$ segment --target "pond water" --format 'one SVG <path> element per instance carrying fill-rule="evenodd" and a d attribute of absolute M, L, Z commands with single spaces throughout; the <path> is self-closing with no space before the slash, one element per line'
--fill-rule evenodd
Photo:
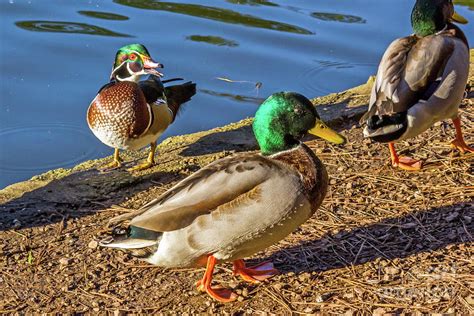
<path fill-rule="evenodd" d="M 153 0 L 47 0 L 1 0 L 0 8 L 0 188 L 53 168 L 69 167 L 86 160 L 110 155 L 113 150 L 100 143 L 89 130 L 85 118 L 87 108 L 100 86 L 107 82 L 115 52 L 121 45 L 137 42 L 145 44 L 154 59 L 165 65 L 164 71 L 166 78 L 181 77 L 198 82 L 198 93 L 163 137 L 209 129 L 253 115 L 262 99 L 276 91 L 295 90 L 311 98 L 342 90 L 364 82 L 368 76 L 375 73 L 378 62 L 387 45 L 395 38 L 411 33 L 409 19 L 413 1 L 389 0 L 286 0 L 189 0 L 185 3 Z M 473 0 L 458 1 L 457 11 L 474 23 Z M 471 24 L 463 27 L 470 41 L 474 44 L 474 29 Z"/>

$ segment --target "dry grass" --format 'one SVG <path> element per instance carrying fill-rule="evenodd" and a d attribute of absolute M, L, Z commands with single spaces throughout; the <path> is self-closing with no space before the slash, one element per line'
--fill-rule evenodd
<path fill-rule="evenodd" d="M 10 221 L 0 226 L 0 312 L 109 312 L 238 313 L 319 314 L 363 313 L 376 314 L 409 312 L 422 313 L 428 312 L 474 314 L 474 222 L 474 154 L 460 155 L 450 149 L 449 142 L 454 137 L 454 128 L 448 123 L 438 124 L 418 138 L 396 145 L 401 153 L 428 160 L 426 168 L 417 174 L 393 169 L 390 165 L 386 145 L 372 144 L 361 138 L 361 130 L 347 122 L 345 133 L 350 143 L 343 147 L 334 147 L 318 140 L 307 142 L 327 166 L 331 179 L 331 187 L 323 205 L 314 217 L 280 243 L 258 254 L 253 261 L 272 260 L 283 273 L 268 282 L 257 286 L 246 284 L 230 275 L 229 265 L 220 266 L 215 276 L 215 282 L 231 287 L 240 295 L 238 302 L 226 305 L 218 303 L 195 291 L 193 282 L 201 276 L 203 269 L 184 269 L 168 270 L 150 266 L 116 251 L 96 248 L 92 241 L 104 233 L 107 220 L 149 200 L 201 165 L 222 155 L 210 154 L 190 161 L 180 174 L 168 175 L 166 183 L 161 175 L 138 183 L 140 190 L 133 191 L 126 185 L 117 189 L 117 194 L 90 202 L 32 201 L 25 197 L 3 205 L 4 214 L 25 214 L 14 230 Z M 468 143 L 474 144 L 474 106 L 466 103 L 462 110 L 463 129 Z M 119 200 L 120 208 L 110 207 L 120 194 L 128 197 Z M 164 160 L 182 159 L 177 151 L 175 158 L 165 155 Z"/>

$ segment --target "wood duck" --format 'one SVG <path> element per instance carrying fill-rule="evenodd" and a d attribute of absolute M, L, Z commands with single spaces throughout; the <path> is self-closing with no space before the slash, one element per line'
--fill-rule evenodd
<path fill-rule="evenodd" d="M 467 20 L 454 11 L 452 0 L 417 0 L 412 12 L 411 21 L 414 34 L 407 37 L 396 39 L 387 49 L 379 66 L 369 105 L 369 109 L 362 119 L 367 125 L 364 131 L 364 136 L 378 142 L 388 142 L 393 166 L 408 170 L 420 170 L 423 162 L 407 157 L 399 157 L 395 151 L 394 142 L 411 138 L 421 134 L 436 122 L 445 119 L 452 119 L 456 130 L 456 139 L 451 142 L 451 146 L 463 152 L 474 152 L 464 141 L 460 125 L 458 110 L 464 94 L 469 71 L 469 51 L 467 39 L 462 31 L 451 22 L 467 23 Z"/>
<path fill-rule="evenodd" d="M 120 224 L 131 219 L 127 228 L 116 227 L 112 236 L 102 241 L 102 246 L 122 249 L 153 264 L 168 267 L 207 267 L 203 277 L 197 284 L 199 290 L 207 292 L 214 299 L 224 302 L 234 301 L 237 297 L 230 290 L 211 286 L 214 267 L 219 262 L 233 262 L 235 274 L 250 282 L 259 282 L 279 273 L 269 261 L 250 267 L 246 266 L 242 259 L 262 250 L 284 238 L 312 216 L 323 202 L 328 186 L 328 177 L 324 165 L 308 146 L 299 141 L 305 134 L 310 133 L 338 144 L 345 143 L 345 138 L 326 126 L 321 120 L 315 108 L 308 99 L 298 93 L 282 92 L 271 96 L 259 107 L 252 127 L 262 153 L 243 153 L 215 161 L 182 181 L 138 211 L 113 219 L 111 224 Z"/>
<path fill-rule="evenodd" d="M 165 81 L 161 81 L 162 74 L 155 69 L 164 67 L 162 65 L 153 61 L 147 49 L 142 44 L 131 44 L 120 48 L 116 54 L 115 60 L 110 78 L 110 82 L 102 87 L 90 105 L 87 112 L 87 122 L 94 135 L 103 143 L 115 149 L 113 160 L 110 164 L 106 165 L 105 169 L 116 168 L 120 167 L 122 161 L 119 155 L 119 149 L 126 150 L 137 150 L 150 144 L 150 152 L 147 161 L 128 170 L 131 171 L 142 170 L 153 166 L 157 139 L 175 119 L 182 104 L 190 100 L 196 92 L 196 85 L 190 81 L 183 84 L 164 87 L 163 83 L 179 79 L 173 79 Z M 146 81 L 139 81 L 143 75 L 150 75 Z"/>

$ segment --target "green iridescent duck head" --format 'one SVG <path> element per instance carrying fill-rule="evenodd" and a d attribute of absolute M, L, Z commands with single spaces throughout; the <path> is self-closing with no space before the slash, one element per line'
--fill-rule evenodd
<path fill-rule="evenodd" d="M 257 111 L 255 117 L 253 124 L 253 130 L 263 155 L 270 155 L 281 151 L 288 150 L 299 145 L 302 137 L 309 133 L 334 143 L 341 144 L 345 142 L 345 138 L 327 126 L 320 118 L 313 104 L 307 98 L 300 94 L 292 92 L 280 92 L 272 95 L 263 102 Z"/>
<path fill-rule="evenodd" d="M 422 37 L 434 34 L 444 29 L 449 22 L 456 22 L 464 24 L 469 23 L 466 19 L 457 13 L 455 12 L 452 0 L 417 0 L 413 9 L 411 16 L 412 27 L 415 34 Z"/>
<path fill-rule="evenodd" d="M 114 79 L 118 81 L 129 81 L 138 82 L 141 76 L 151 74 L 159 76 L 164 76 L 155 69 L 158 68 L 163 68 L 163 65 L 154 61 L 153 60 L 145 46 L 141 44 L 131 44 L 122 47 L 117 51 L 110 79 Z"/>

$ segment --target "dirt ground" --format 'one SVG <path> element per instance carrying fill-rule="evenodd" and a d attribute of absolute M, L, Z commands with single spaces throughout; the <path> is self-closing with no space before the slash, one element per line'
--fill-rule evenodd
<path fill-rule="evenodd" d="M 248 284 L 231 275 L 231 264 L 218 265 L 213 282 L 233 289 L 240 297 L 235 303 L 222 304 L 197 291 L 194 284 L 202 275 L 205 269 L 165 269 L 151 266 L 116 250 L 99 248 L 96 242 L 108 234 L 106 224 L 110 218 L 139 207 L 165 191 L 178 181 L 212 161 L 238 151 L 256 150 L 248 119 L 220 129 L 167 139 L 159 146 L 158 165 L 145 172 L 130 174 L 124 170 L 102 173 L 95 170 L 105 160 L 89 161 L 70 170 L 56 170 L 0 191 L 0 313 L 35 313 L 55 312 L 78 313 L 137 313 L 194 314 L 198 313 L 241 314 L 267 313 L 286 314 L 324 314 L 363 313 L 381 315 L 388 313 L 425 312 L 474 314 L 474 154 L 461 155 L 450 148 L 449 143 L 454 138 L 454 126 L 449 122 L 438 123 L 418 138 L 396 145 L 400 153 L 426 160 L 426 167 L 420 172 L 412 173 L 390 167 L 388 146 L 364 141 L 357 119 L 358 114 L 345 106 L 339 113 L 348 112 L 340 118 L 331 120 L 334 127 L 347 137 L 348 145 L 333 146 L 321 140 L 307 140 L 308 144 L 324 162 L 330 176 L 330 188 L 323 205 L 311 219 L 284 240 L 249 259 L 252 263 L 271 259 L 282 273 L 267 282 L 257 285 Z M 474 107 L 471 99 L 464 102 L 461 112 L 463 129 L 467 142 L 474 146 Z M 146 151 L 125 155 L 131 166 L 146 155 Z M 323 105 L 317 108 L 324 115 L 324 102 L 335 103 L 330 99 L 320 99 L 315 102 Z"/>

